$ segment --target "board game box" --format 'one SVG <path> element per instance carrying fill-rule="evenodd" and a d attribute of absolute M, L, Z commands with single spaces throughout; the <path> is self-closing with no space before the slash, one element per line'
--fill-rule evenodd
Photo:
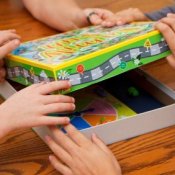
<path fill-rule="evenodd" d="M 160 33 L 154 29 L 154 22 L 146 22 L 144 23 L 135 23 L 117 27 L 117 26 L 110 28 L 103 28 L 100 26 L 93 26 L 72 31 L 43 38 L 36 40 L 23 43 L 6 58 L 6 63 L 8 75 L 8 78 L 24 85 L 28 85 L 44 81 L 48 82 L 56 80 L 70 80 L 72 87 L 70 91 L 74 91 L 88 86 L 112 77 L 143 65 L 165 57 L 170 54 L 169 48 L 167 44 Z"/>
<path fill-rule="evenodd" d="M 75 126 L 84 134 L 88 137 L 91 138 L 92 133 L 96 133 L 106 144 L 110 144 L 119 141 L 127 139 L 143 134 L 163 128 L 171 126 L 175 124 L 175 119 L 174 115 L 175 111 L 175 95 L 174 91 L 170 89 L 155 79 L 142 72 L 136 75 L 137 79 L 136 80 L 139 84 L 138 88 L 132 80 L 124 77 L 126 81 L 122 82 L 127 86 L 124 88 L 117 88 L 117 84 L 123 87 L 123 84 L 120 84 L 120 77 L 123 81 L 123 73 L 122 77 L 118 76 L 112 79 L 115 81 L 119 78 L 119 82 L 118 79 L 113 88 L 107 86 L 105 87 L 103 83 L 99 83 L 103 90 L 96 89 L 91 88 L 89 94 L 95 94 L 92 98 L 92 96 L 86 101 L 82 104 L 81 99 L 78 93 L 82 93 L 90 87 L 72 93 L 79 99 L 75 99 L 78 107 L 75 112 L 78 117 L 77 112 L 81 114 L 82 118 L 88 114 L 92 115 L 101 114 L 95 119 L 91 125 L 90 117 L 88 120 L 84 119 L 92 126 L 85 127 L 83 130 L 84 126 L 85 125 L 81 125 L 81 122 L 77 121 Z M 4 100 L 8 98 L 17 91 L 7 82 L 3 82 L 5 83 L 0 84 L 0 93 Z M 51 135 L 49 128 L 46 126 L 41 127 L 34 127 L 33 130 L 44 140 L 45 136 L 49 134 Z M 140 96 L 131 96 L 131 94 L 127 95 L 128 91 L 128 87 L 131 87 L 135 86 L 139 92 Z M 95 101 L 103 100 L 104 98 L 104 102 L 102 105 L 102 109 L 106 103 L 108 105 L 107 110 L 104 111 L 98 108 Z M 73 120 L 75 116 L 71 116 L 71 122 L 74 124 Z M 94 107 L 98 110 L 96 111 L 88 110 L 93 108 Z M 146 92 L 141 88 L 142 84 L 145 88 Z M 106 114 L 106 111 L 109 115 L 103 116 L 102 115 Z M 108 117 L 112 113 L 112 118 Z M 148 90 L 150 94 L 146 93 Z M 118 91 L 122 89 L 122 92 Z M 93 114 L 89 112 L 95 112 Z M 111 81 L 111 79 L 106 81 Z M 133 114 L 136 112 L 138 114 Z M 105 88 L 105 92 L 103 89 Z"/>

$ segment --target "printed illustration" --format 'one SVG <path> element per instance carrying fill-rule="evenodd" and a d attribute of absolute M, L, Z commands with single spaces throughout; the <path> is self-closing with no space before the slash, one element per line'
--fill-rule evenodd
<path fill-rule="evenodd" d="M 65 33 L 42 39 L 24 43 L 18 48 L 13 52 L 13 54 L 33 60 L 48 64 L 55 65 L 72 59 L 81 56 L 98 50 L 104 48 L 111 46 L 120 42 L 139 35 L 150 32 L 153 28 L 152 22 L 143 24 L 132 24 L 118 27 L 108 28 L 103 28 L 99 26 L 94 26 Z M 146 46 L 148 49 L 147 45 Z"/>
<path fill-rule="evenodd" d="M 72 94 L 71 95 L 75 97 L 76 101 L 76 107 L 77 105 L 76 111 L 71 117 L 71 123 L 79 129 L 83 129 L 88 128 L 92 126 L 96 126 L 102 124 L 103 124 L 117 120 L 123 119 L 125 118 L 134 116 L 136 114 L 135 112 L 120 101 L 106 91 L 101 87 L 99 86 L 93 86 L 79 91 Z"/>

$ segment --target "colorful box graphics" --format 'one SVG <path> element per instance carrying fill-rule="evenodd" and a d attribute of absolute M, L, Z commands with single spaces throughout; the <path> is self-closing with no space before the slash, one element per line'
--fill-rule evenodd
<path fill-rule="evenodd" d="M 159 32 L 154 30 L 154 23 L 150 22 L 145 23 L 135 23 L 123 26 L 110 28 L 103 28 L 99 26 L 93 26 L 64 33 L 24 43 L 11 54 L 7 56 L 6 62 L 8 75 L 10 79 L 24 85 L 28 85 L 44 81 L 48 82 L 56 80 L 70 80 L 72 84 L 71 92 L 88 86 L 112 77 L 143 65 L 165 57 L 170 54 L 169 47 Z"/>

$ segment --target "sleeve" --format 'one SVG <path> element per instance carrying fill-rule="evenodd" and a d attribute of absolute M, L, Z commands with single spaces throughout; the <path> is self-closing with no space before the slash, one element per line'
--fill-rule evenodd
<path fill-rule="evenodd" d="M 168 13 L 175 13 L 175 6 L 170 6 L 166 7 L 158 11 L 153 12 L 144 14 L 150 19 L 154 21 L 160 20 L 161 18 L 166 17 Z"/>

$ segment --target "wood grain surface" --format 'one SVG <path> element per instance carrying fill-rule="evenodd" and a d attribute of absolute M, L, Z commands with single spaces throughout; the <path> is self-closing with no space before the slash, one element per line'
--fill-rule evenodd
<path fill-rule="evenodd" d="M 121 164 L 124 175 L 175 175 L 175 127 L 170 127 L 165 129 L 164 129 L 114 144 L 109 146 L 112 151 Z M 51 166 L 48 160 L 48 156 L 51 152 L 48 148 L 31 129 L 26 129 L 24 130 L 19 130 L 12 133 L 0 141 L 0 175 L 59 175 Z M 24 42 L 25 41 L 54 34 L 57 32 L 56 31 L 35 20 L 24 8 L 20 0 L 0 0 L 0 29 L 4 29 L 15 28 L 22 37 Z M 101 7 L 109 9 L 115 12 L 130 7 L 137 7 L 146 12 L 161 8 L 162 7 L 173 4 L 173 0 L 159 0 L 155 1 L 151 0 L 90 0 L 87 1 L 83 0 L 77 0 L 81 7 Z M 175 89 L 175 72 L 166 62 L 166 60 L 161 60 L 143 67 L 144 70 L 170 87 Z"/>

